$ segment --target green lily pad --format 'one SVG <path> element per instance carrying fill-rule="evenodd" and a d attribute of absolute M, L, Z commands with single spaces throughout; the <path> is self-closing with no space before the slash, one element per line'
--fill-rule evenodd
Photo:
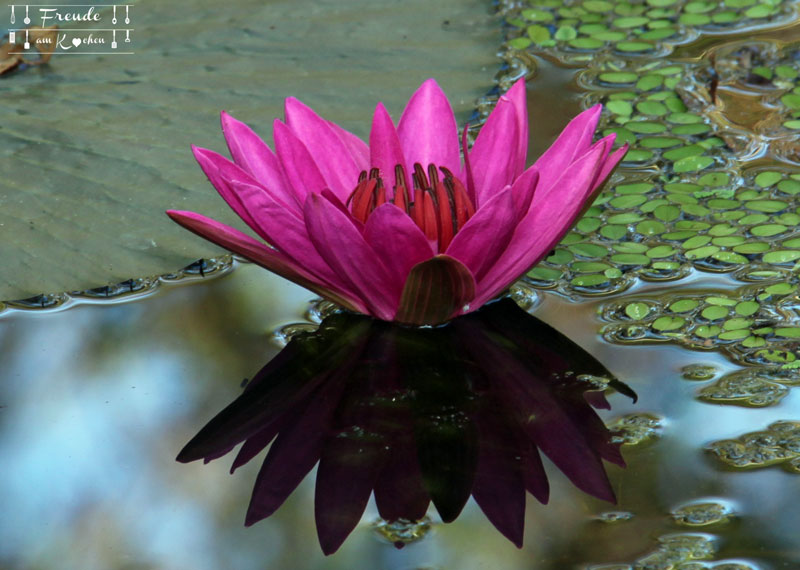
<path fill-rule="evenodd" d="M 746 208 L 757 211 L 773 213 L 781 211 L 787 208 L 787 203 L 782 201 L 774 200 L 752 200 L 754 201 L 749 201 L 744 204 Z"/>
<path fill-rule="evenodd" d="M 534 25 L 528 26 L 526 32 L 530 39 L 535 43 L 541 45 L 551 40 L 550 31 L 548 27 L 536 24 Z"/>
<path fill-rule="evenodd" d="M 572 263 L 571 267 L 573 271 L 581 273 L 592 273 L 603 272 L 611 268 L 608 264 L 600 262 L 595 262 L 580 261 Z"/>
<path fill-rule="evenodd" d="M 618 264 L 625 265 L 649 265 L 651 260 L 646 255 L 638 254 L 616 254 L 611 256 L 611 261 Z"/>
<path fill-rule="evenodd" d="M 652 259 L 663 258 L 671 256 L 676 253 L 676 249 L 671 246 L 665 245 L 660 245 L 662 246 L 657 246 L 650 249 L 646 252 L 647 256 Z"/>
<path fill-rule="evenodd" d="M 709 156 L 694 156 L 680 159 L 673 164 L 673 171 L 677 173 L 694 172 L 701 170 L 710 166 L 714 163 L 714 158 Z"/>
<path fill-rule="evenodd" d="M 666 230 L 666 226 L 662 223 L 657 221 L 651 220 L 641 221 L 638 225 L 637 223 L 636 229 L 637 233 L 644 235 L 656 235 L 662 233 Z"/>
<path fill-rule="evenodd" d="M 576 255 L 589 258 L 599 258 L 603 257 L 607 254 L 607 250 L 605 247 L 589 243 L 576 243 L 578 244 L 569 245 L 568 249 Z"/>
<path fill-rule="evenodd" d="M 741 301 L 735 306 L 735 310 L 738 315 L 745 317 L 750 316 L 756 313 L 760 309 L 760 305 L 754 301 Z"/>
<path fill-rule="evenodd" d="M 755 183 L 760 187 L 764 188 L 772 186 L 781 180 L 783 177 L 781 173 L 773 171 L 765 171 L 758 174 L 755 179 Z"/>
<path fill-rule="evenodd" d="M 712 254 L 712 258 L 724 263 L 735 264 L 744 264 L 748 262 L 748 259 L 745 257 L 736 253 L 729 251 L 720 251 Z"/>
<path fill-rule="evenodd" d="M 648 192 L 655 187 L 650 183 L 633 183 L 631 184 L 625 184 L 617 186 L 615 190 L 617 194 L 644 194 Z"/>
<path fill-rule="evenodd" d="M 719 251 L 719 247 L 715 246 L 705 246 L 699 248 L 693 249 L 685 252 L 686 258 L 691 260 L 698 259 L 703 259 L 710 256 Z"/>
<path fill-rule="evenodd" d="M 599 74 L 599 79 L 604 82 L 614 84 L 619 84 L 634 83 L 638 78 L 637 74 L 630 72 L 607 72 Z M 603 45 L 601 41 L 599 45 Z"/>
<path fill-rule="evenodd" d="M 766 253 L 762 256 L 765 263 L 788 263 L 800 259 L 800 251 L 796 250 L 779 250 Z"/>
<path fill-rule="evenodd" d="M 770 237 L 785 232 L 788 228 L 781 224 L 766 224 L 764 225 L 754 226 L 749 230 L 752 235 L 760 237 Z"/>
<path fill-rule="evenodd" d="M 777 336 L 787 338 L 800 338 L 800 327 L 783 327 L 774 329 L 774 334 Z"/>
<path fill-rule="evenodd" d="M 694 329 L 693 333 L 698 336 L 702 338 L 712 338 L 716 336 L 722 332 L 722 328 L 717 325 L 702 325 Z"/>
<path fill-rule="evenodd" d="M 526 274 L 532 279 L 542 281 L 557 281 L 562 278 L 563 272 L 559 270 L 547 267 L 537 266 Z"/>
<path fill-rule="evenodd" d="M 679 138 L 669 137 L 646 137 L 639 140 L 640 145 L 646 148 L 670 148 L 682 144 L 683 140 Z"/>
<path fill-rule="evenodd" d="M 725 321 L 723 325 L 723 329 L 728 330 L 744 329 L 748 328 L 753 324 L 753 320 L 739 317 L 736 317 Z"/>
<path fill-rule="evenodd" d="M 692 311 L 697 308 L 700 304 L 696 301 L 691 299 L 683 299 L 676 301 L 669 305 L 669 309 L 671 312 L 680 313 L 688 312 Z"/>
<path fill-rule="evenodd" d="M 609 278 L 602 274 L 590 274 L 586 275 L 582 275 L 574 278 L 570 281 L 571 285 L 578 287 L 589 287 L 589 288 L 607 284 L 609 282 Z"/>
<path fill-rule="evenodd" d="M 642 114 L 654 116 L 662 116 L 667 114 L 669 110 L 664 104 L 657 101 L 641 101 L 636 105 L 636 109 Z"/>
<path fill-rule="evenodd" d="M 745 329 L 736 329 L 732 330 L 727 330 L 719 334 L 718 337 L 721 340 L 739 340 L 744 339 L 750 336 L 749 330 Z"/>
<path fill-rule="evenodd" d="M 686 322 L 684 318 L 675 316 L 663 316 L 656 319 L 651 326 L 656 330 L 660 332 L 673 331 L 681 328 Z"/>
<path fill-rule="evenodd" d="M 627 123 L 626 124 L 626 128 L 635 133 L 644 134 L 657 134 L 665 132 L 668 128 L 666 126 L 660 123 L 645 121 L 632 121 Z"/>
<path fill-rule="evenodd" d="M 706 319 L 711 320 L 717 320 L 722 319 L 728 316 L 729 312 L 727 308 L 718 306 L 709 306 L 701 311 L 701 316 Z"/>
<path fill-rule="evenodd" d="M 637 320 L 642 320 L 649 314 L 650 308 L 647 304 L 639 302 L 635 303 L 631 303 L 625 306 L 625 311 L 626 315 L 632 319 Z"/>
<path fill-rule="evenodd" d="M 610 224 L 601 227 L 599 231 L 600 235 L 607 239 L 612 240 L 619 240 L 623 238 L 627 233 L 627 228 L 623 225 L 618 225 Z"/>

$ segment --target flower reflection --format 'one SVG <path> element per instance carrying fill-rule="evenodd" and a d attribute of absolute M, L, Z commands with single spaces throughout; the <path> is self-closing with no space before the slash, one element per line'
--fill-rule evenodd
<path fill-rule="evenodd" d="M 540 260 L 558 243 L 626 152 L 626 145 L 612 152 L 613 134 L 592 143 L 602 106 L 596 105 L 575 117 L 534 165 L 526 169 L 528 128 L 524 80 L 520 80 L 498 101 L 471 149 L 467 147 L 466 130 L 460 141 L 451 103 L 433 79 L 428 79 L 412 96 L 396 126 L 381 103 L 374 112 L 368 145 L 292 97 L 285 101 L 286 122 L 274 121 L 274 151 L 247 126 L 223 112 L 222 127 L 233 161 L 208 149 L 194 148 L 196 159 L 223 199 L 266 244 L 221 223 L 194 212 L 170 210 L 167 215 L 187 229 L 351 310 L 386 320 L 414 324 L 438 324 L 476 309 L 498 295 Z"/>
<path fill-rule="evenodd" d="M 549 487 L 540 456 L 540 450 L 583 492 L 611 502 L 615 498 L 602 461 L 624 465 L 619 449 L 593 408 L 609 408 L 602 391 L 577 373 L 596 379 L 611 375 L 599 362 L 557 331 L 523 311 L 510 299 L 502 299 L 438 328 L 409 328 L 344 311 L 327 317 L 316 332 L 298 334 L 249 384 L 242 395 L 216 416 L 179 452 L 178 461 L 219 458 L 243 441 L 231 471 L 249 461 L 272 442 L 256 481 L 244 524 L 250 525 L 273 514 L 317 462 L 315 517 L 320 544 L 326 555 L 336 551 L 358 522 L 372 493 L 381 517 L 388 521 L 422 519 L 432 501 L 444 523 L 455 520 L 471 495 L 495 527 L 518 547 L 522 545 L 526 490 L 544 504 L 549 500 Z M 621 382 L 610 381 L 618 390 L 632 394 Z"/>

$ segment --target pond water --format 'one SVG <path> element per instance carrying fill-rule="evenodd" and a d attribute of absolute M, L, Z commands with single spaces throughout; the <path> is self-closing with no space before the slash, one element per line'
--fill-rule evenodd
<path fill-rule="evenodd" d="M 591 497 L 574 488 L 554 466 L 546 465 L 552 489 L 550 504 L 541 505 L 529 496 L 524 549 L 518 550 L 495 530 L 472 501 L 454 523 L 443 525 L 431 509 L 431 530 L 418 542 L 397 550 L 376 532 L 377 512 L 371 503 L 357 528 L 337 553 L 325 559 L 316 543 L 313 519 L 313 476 L 308 479 L 272 517 L 248 529 L 242 525 L 259 461 L 249 463 L 230 476 L 230 459 L 184 465 L 174 461 L 175 455 L 206 421 L 241 392 L 241 384 L 279 350 L 273 332 L 288 324 L 302 322 L 312 297 L 305 291 L 246 263 L 226 275 L 194 283 L 166 284 L 144 299 L 121 302 L 82 302 L 62 310 L 7 311 L 3 315 L 3 426 L 0 448 L 10 467 L 1 474 L 8 514 L 2 521 L 2 565 L 11 568 L 356 568 L 399 568 L 564 568 L 659 559 L 645 568 L 672 568 L 662 560 L 735 561 L 750 565 L 724 568 L 792 568 L 797 557 L 796 474 L 776 466 L 744 472 L 729 469 L 706 450 L 708 443 L 763 429 L 775 421 L 798 418 L 800 398 L 792 392 L 776 405 L 761 409 L 707 404 L 697 399 L 698 381 L 682 379 L 682 369 L 699 363 L 713 368 L 713 379 L 737 368 L 717 353 L 700 353 L 673 346 L 621 347 L 604 342 L 597 336 L 599 302 L 570 303 L 555 295 L 544 293 L 534 312 L 586 348 L 639 393 L 637 404 L 618 394 L 610 397 L 613 411 L 601 414 L 610 426 L 624 421 L 626 438 L 639 437 L 642 442 L 622 447 L 628 468 L 607 467 L 619 503 L 615 505 Z M 711 290 L 712 283 L 697 281 L 698 290 Z"/>
<path fill-rule="evenodd" d="M 261 456 L 229 475 L 231 459 L 181 464 L 174 457 L 202 426 L 238 395 L 297 329 L 314 329 L 320 318 L 310 293 L 254 266 L 225 258 L 165 278 L 127 282 L 119 296 L 104 300 L 105 289 L 6 304 L 0 314 L 0 347 L 4 372 L 0 392 L 0 451 L 8 467 L 0 472 L 6 514 L 0 521 L 0 565 L 4 568 L 233 568 L 536 569 L 629 570 L 762 570 L 800 567 L 799 511 L 800 417 L 797 274 L 800 173 L 798 162 L 800 47 L 796 39 L 797 3 L 757 1 L 544 2 L 501 5 L 508 36 L 501 86 L 520 74 L 531 73 L 529 103 L 535 154 L 581 106 L 600 100 L 606 107 L 600 128 L 633 146 L 623 166 L 571 234 L 514 291 L 518 303 L 583 347 L 638 394 L 638 402 L 608 390 L 611 409 L 598 412 L 621 445 L 627 468 L 605 463 L 617 504 L 599 500 L 577 489 L 554 463 L 546 462 L 551 500 L 544 506 L 528 495 L 523 549 L 518 549 L 497 531 L 472 499 L 457 520 L 444 525 L 433 507 L 403 549 L 394 548 L 372 500 L 356 528 L 334 555 L 324 556 L 315 538 L 313 473 L 272 516 L 249 528 L 243 525 Z M 542 113 L 549 97 L 559 99 L 558 113 Z M 492 94 L 479 102 L 480 113 L 491 107 Z"/>

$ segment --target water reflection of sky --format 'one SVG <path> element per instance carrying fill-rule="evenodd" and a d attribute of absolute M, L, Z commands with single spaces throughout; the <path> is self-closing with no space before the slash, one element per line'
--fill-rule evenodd
<path fill-rule="evenodd" d="M 109 306 L 84 306 L 49 314 L 5 314 L 2 331 L 5 378 L 2 388 L 2 430 L 0 452 L 11 467 L 0 474 L 7 514 L 0 523 L 0 556 L 21 566 L 108 568 L 110 560 L 146 561 L 156 567 L 219 568 L 213 544 L 220 530 L 202 510 L 207 507 L 195 501 L 184 480 L 192 471 L 173 462 L 181 440 L 193 427 L 181 427 L 194 406 L 208 404 L 220 388 L 235 392 L 248 367 L 244 360 L 241 374 L 227 375 L 237 367 L 229 353 L 208 361 L 201 352 L 225 351 L 228 336 L 245 336 L 235 320 L 225 318 L 222 311 L 206 308 L 208 290 L 205 285 L 181 288 L 143 302 Z M 263 340 L 275 320 L 250 333 L 248 341 Z M 176 336 L 191 328 L 201 344 Z M 182 318 L 170 325 L 170 318 L 186 311 Z M 226 307 L 225 313 L 235 316 L 236 307 Z M 284 306 L 297 309 L 304 305 L 288 302 Z M 179 564 L 175 558 L 176 549 L 182 552 Z M 227 377 L 214 388 L 210 382 Z"/>
<path fill-rule="evenodd" d="M 790 561 L 798 520 L 785 497 L 793 497 L 797 477 L 776 468 L 740 473 L 727 473 L 701 449 L 710 441 L 763 428 L 774 420 L 797 418 L 800 402 L 793 392 L 778 406 L 759 410 L 704 404 L 692 398 L 698 384 L 680 379 L 680 367 L 697 362 L 715 363 L 724 371 L 732 368 L 713 353 L 697 353 L 675 347 L 616 347 L 598 340 L 594 304 L 571 305 L 549 298 L 536 313 L 572 336 L 639 392 L 639 404 L 612 395 L 613 415 L 645 410 L 665 417 L 662 438 L 653 444 L 624 450 L 629 469 L 608 469 L 620 502 L 615 508 L 574 490 L 557 470 L 549 468 L 552 502 L 545 507 L 529 500 L 524 550 L 518 551 L 493 529 L 473 503 L 453 525 L 436 525 L 431 538 L 399 551 L 379 541 L 367 526 L 377 515 L 373 504 L 338 554 L 324 560 L 316 543 L 313 519 L 313 474 L 274 516 L 248 529 L 242 524 L 259 460 L 229 476 L 229 457 L 204 465 L 175 463 L 175 455 L 208 419 L 240 392 L 242 379 L 252 376 L 277 350 L 267 340 L 276 325 L 300 320 L 310 295 L 251 266 L 242 266 L 230 277 L 184 287 L 169 287 L 146 300 L 116 305 L 84 305 L 49 313 L 5 313 L 0 320 L 0 354 L 5 372 L 0 392 L 0 452 L 7 467 L 0 472 L 5 514 L 0 522 L 0 566 L 7 568 L 234 568 L 361 568 L 367 559 L 371 568 L 401 569 L 439 564 L 446 568 L 529 568 L 533 559 L 539 568 L 564 568 L 563 564 L 630 560 L 655 548 L 655 537 L 671 532 L 695 531 L 672 524 L 667 513 L 677 505 L 705 497 L 724 497 L 742 517 L 738 524 L 701 530 L 724 537 L 718 559 L 738 556 Z M 608 510 L 632 511 L 637 522 L 598 527 L 589 517 Z"/>

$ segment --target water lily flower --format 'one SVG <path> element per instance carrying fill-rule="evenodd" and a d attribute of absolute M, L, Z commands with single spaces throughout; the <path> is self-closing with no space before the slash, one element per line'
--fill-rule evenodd
<path fill-rule="evenodd" d="M 386 522 L 417 521 L 424 518 L 432 501 L 443 523 L 455 521 L 471 496 L 495 528 L 520 548 L 523 543 L 527 491 L 544 504 L 549 500 L 549 483 L 540 454 L 547 456 L 575 486 L 590 495 L 614 503 L 615 497 L 604 462 L 625 466 L 619 448 L 594 408 L 610 408 L 602 389 L 607 385 L 635 399 L 635 394 L 579 346 L 505 297 L 441 327 L 408 327 L 342 311 L 326 317 L 317 331 L 300 333 L 250 381 L 243 393 L 200 430 L 177 456 L 180 462 L 217 459 L 242 442 L 230 471 L 254 459 L 269 446 L 254 487 L 244 524 L 251 525 L 273 514 L 317 463 L 314 515 L 322 552 L 333 554 L 360 521 L 371 494 L 380 515 Z M 583 374 L 593 376 L 598 383 L 584 381 Z"/>
<path fill-rule="evenodd" d="M 386 320 L 416 325 L 437 324 L 475 310 L 497 296 L 550 252 L 565 234 L 626 152 L 625 146 L 612 152 L 614 134 L 592 142 L 602 108 L 598 104 L 577 115 L 533 166 L 526 169 L 528 130 L 524 80 L 519 80 L 497 103 L 470 150 L 467 146 L 466 127 L 460 141 L 452 107 L 437 83 L 431 78 L 416 89 L 396 125 L 380 102 L 373 116 L 369 145 L 334 123 L 324 119 L 294 97 L 285 101 L 286 121 L 274 120 L 274 151 L 246 125 L 223 112 L 221 124 L 233 162 L 213 151 L 194 147 L 194 155 L 214 187 L 237 214 L 265 243 L 198 213 L 172 210 L 166 213 L 184 227 L 348 309 Z"/>

